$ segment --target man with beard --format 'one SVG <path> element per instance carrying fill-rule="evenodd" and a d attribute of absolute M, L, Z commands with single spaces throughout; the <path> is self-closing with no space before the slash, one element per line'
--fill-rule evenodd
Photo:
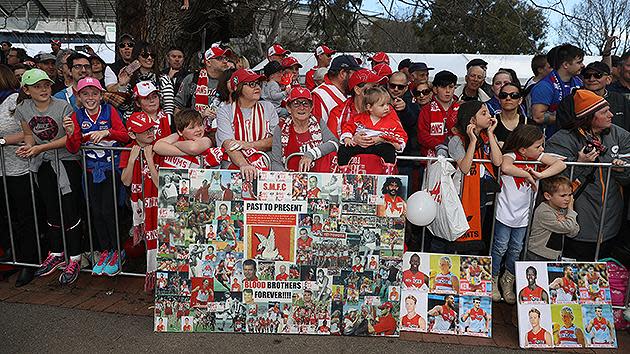
<path fill-rule="evenodd" d="M 324 83 L 320 85 L 312 91 L 313 101 L 313 109 L 312 114 L 319 120 L 323 120 L 327 123 L 330 112 L 333 108 L 345 102 L 348 89 L 348 80 L 352 74 L 360 68 L 355 58 L 350 55 L 340 55 L 333 59 L 327 74 L 330 83 Z"/>
<path fill-rule="evenodd" d="M 377 207 L 377 216 L 395 217 L 399 217 L 403 215 L 406 209 L 406 204 L 402 196 L 402 181 L 397 177 L 387 177 L 382 189 L 384 204 Z"/>
<path fill-rule="evenodd" d="M 72 79 L 72 85 L 61 91 L 57 92 L 54 96 L 55 98 L 63 100 L 67 102 L 72 106 L 73 110 L 77 111 L 78 109 L 75 92 L 77 92 L 78 81 L 86 77 L 92 76 L 92 71 L 90 62 L 88 57 L 79 53 L 74 53 L 67 57 L 67 67 L 69 68 Z"/>
<path fill-rule="evenodd" d="M 564 303 L 574 301 L 577 299 L 577 285 L 573 279 L 573 269 L 571 265 L 563 267 L 564 276 L 557 278 L 548 285 L 550 289 L 556 290 L 556 299 L 555 303 Z"/>
<path fill-rule="evenodd" d="M 432 309 L 427 312 L 428 316 L 433 316 L 435 319 L 430 329 L 434 332 L 439 332 L 454 331 L 457 318 L 457 313 L 455 307 L 455 300 L 453 295 L 449 295 L 445 297 L 445 303 L 442 305 L 437 305 Z"/>

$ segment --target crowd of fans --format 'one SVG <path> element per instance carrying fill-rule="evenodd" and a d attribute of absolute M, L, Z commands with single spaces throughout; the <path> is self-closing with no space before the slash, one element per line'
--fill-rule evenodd
<path fill-rule="evenodd" d="M 301 63 L 278 43 L 268 49 L 266 66 L 259 72 L 252 71 L 247 60 L 226 46 L 215 44 L 204 53 L 201 67 L 185 68 L 185 52 L 174 46 L 160 59 L 151 45 L 124 33 L 117 42 L 117 61 L 108 65 L 88 47 L 85 53 L 61 49 L 61 42 L 51 41 L 51 51 L 29 58 L 24 50 L 3 41 L 0 71 L 0 142 L 14 237 L 13 246 L 5 232 L 1 240 L 6 259 L 36 264 L 35 225 L 40 225 L 48 254 L 38 269 L 24 268 L 18 278 L 18 287 L 62 268 L 59 280 L 64 285 L 76 281 L 86 243 L 84 202 L 89 198 L 97 257 L 92 266 L 93 275 L 117 275 L 126 254 L 118 251 L 113 210 L 130 206 L 134 216 L 130 236 L 134 243 L 144 239 L 147 250 L 147 286 L 151 288 L 157 235 L 157 172 L 159 168 L 237 168 L 250 183 L 260 169 L 324 172 L 398 174 L 409 176 L 408 195 L 421 188 L 426 162 L 397 159 L 398 155 L 432 157 L 443 155 L 456 161 L 465 212 L 480 217 L 479 234 L 462 242 L 449 242 L 436 235 L 429 235 L 429 251 L 493 255 L 493 299 L 514 302 L 514 262 L 522 257 L 533 260 L 567 257 L 592 261 L 601 235 L 600 257 L 608 256 L 612 248 L 627 242 L 620 228 L 628 221 L 628 198 L 621 192 L 630 181 L 630 168 L 624 168 L 630 148 L 630 52 L 611 58 L 609 44 L 601 60 L 584 65 L 584 51 L 567 43 L 531 59 L 532 76 L 524 85 L 510 67 L 488 74 L 486 61 L 474 58 L 466 66 L 465 83 L 458 86 L 458 77 L 435 64 L 402 60 L 394 72 L 387 54 L 380 51 L 369 58 L 369 69 L 357 58 L 320 44 L 313 52 L 318 64 L 300 78 Z M 84 160 L 78 152 L 81 146 L 131 147 L 124 151 L 86 150 Z M 612 169 L 582 165 L 569 169 L 566 162 L 612 163 Z M 128 186 L 120 194 L 126 202 L 116 206 L 111 184 Z M 526 254 L 522 255 L 531 214 L 534 218 Z M 36 191 L 31 191 L 29 171 L 36 172 Z M 413 250 L 418 231 L 413 229 L 407 245 Z M 31 201 L 32 192 L 40 205 L 36 219 Z M 82 168 L 88 175 L 84 184 Z"/>

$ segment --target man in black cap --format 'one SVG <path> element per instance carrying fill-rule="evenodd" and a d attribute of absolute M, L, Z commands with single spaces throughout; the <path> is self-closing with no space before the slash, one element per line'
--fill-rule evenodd
<path fill-rule="evenodd" d="M 478 66 L 482 68 L 483 70 L 487 72 L 487 67 L 488 63 L 484 60 L 480 58 L 476 58 L 469 61 L 466 66 L 467 71 L 473 66 Z M 488 96 L 492 96 L 493 94 L 492 90 L 492 86 L 489 84 L 484 80 L 484 81 L 481 87 L 481 90 L 485 92 Z"/>
<path fill-rule="evenodd" d="M 327 123 L 330 111 L 336 106 L 345 102 L 348 92 L 348 80 L 353 73 L 361 68 L 357 62 L 356 58 L 351 55 L 340 55 L 333 59 L 328 71 L 327 76 L 330 83 L 324 82 L 312 91 L 313 97 L 313 109 L 312 114 L 320 120 L 322 119 Z"/>
<path fill-rule="evenodd" d="M 398 71 L 402 72 L 406 74 L 409 79 L 410 76 L 409 70 L 411 63 L 412 65 L 411 59 L 407 58 L 404 58 L 398 65 Z"/>
<path fill-rule="evenodd" d="M 435 68 L 429 67 L 424 63 L 422 62 L 417 62 L 415 63 L 411 63 L 409 69 L 410 79 L 414 87 L 421 84 L 427 83 L 429 75 L 429 70 L 433 70 Z"/>
<path fill-rule="evenodd" d="M 611 84 L 612 78 L 609 66 L 603 62 L 597 61 L 586 66 L 582 72 L 582 76 L 584 81 L 584 88 L 589 90 L 606 99 L 610 106 L 610 109 L 613 114 L 612 123 L 630 131 L 630 101 L 621 94 L 607 90 L 607 85 Z M 575 116 L 573 94 L 562 100 L 558 110 L 557 116 L 559 128 L 566 128 L 573 120 Z"/>

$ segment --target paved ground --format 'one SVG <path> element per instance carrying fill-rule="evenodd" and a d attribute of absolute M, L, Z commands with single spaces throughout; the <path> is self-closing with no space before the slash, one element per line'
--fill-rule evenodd
<path fill-rule="evenodd" d="M 198 351 L 202 348 L 220 352 L 257 353 L 271 349 L 273 353 L 296 352 L 344 352 L 361 353 L 382 352 L 401 353 L 438 350 L 437 353 L 502 353 L 518 350 L 518 342 L 515 307 L 504 304 L 496 304 L 493 309 L 493 339 L 413 333 L 403 333 L 399 339 L 302 336 L 290 336 L 242 334 L 155 334 L 152 330 L 152 296 L 143 292 L 144 279 L 131 277 L 93 277 L 86 273 L 82 273 L 76 283 L 69 287 L 61 287 L 55 276 L 37 279 L 27 286 L 18 289 L 14 288 L 15 276 L 0 281 L 0 312 L 3 318 L 0 327 L 0 353 L 27 352 L 84 352 L 85 348 L 100 352 L 127 351 L 131 352 L 160 350 L 167 351 Z M 630 347 L 630 334 L 618 331 L 619 353 L 627 352 Z M 564 350 L 561 352 L 600 353 L 616 352 L 609 350 Z"/>

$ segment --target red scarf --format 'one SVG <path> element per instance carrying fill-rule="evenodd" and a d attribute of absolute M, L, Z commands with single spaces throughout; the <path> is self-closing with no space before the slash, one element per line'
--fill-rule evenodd
<path fill-rule="evenodd" d="M 202 112 L 208 107 L 210 90 L 208 88 L 208 77 L 206 69 L 201 69 L 197 80 L 195 94 L 195 98 L 194 107 L 197 112 Z"/>
<path fill-rule="evenodd" d="M 237 102 L 232 103 L 233 123 L 233 127 L 235 139 L 248 142 L 254 142 L 268 137 L 267 128 L 267 123 L 264 118 L 264 108 L 258 101 L 252 109 L 252 113 L 250 117 L 244 117 L 244 116 Z"/>
<path fill-rule="evenodd" d="M 521 189 L 519 188 L 524 185 L 528 185 L 527 179 L 526 178 L 513 176 L 517 189 Z M 515 164 L 515 166 L 523 170 L 530 168 L 537 170 L 537 165 L 533 164 Z M 523 156 L 517 152 L 514 152 L 516 159 L 515 161 L 527 161 L 527 158 Z"/>
<path fill-rule="evenodd" d="M 286 117 L 281 123 L 281 138 L 283 157 L 283 161 L 287 163 L 286 159 L 293 153 L 299 152 L 303 153 L 319 146 L 323 143 L 321 127 L 316 117 L 311 115 L 308 121 L 308 140 L 304 141 L 298 141 L 293 120 L 290 116 Z M 311 165 L 311 171 L 316 172 L 332 172 L 336 171 L 336 154 L 332 153 L 315 160 Z M 288 166 L 288 171 L 297 171 L 299 159 L 294 158 L 289 161 Z"/>

